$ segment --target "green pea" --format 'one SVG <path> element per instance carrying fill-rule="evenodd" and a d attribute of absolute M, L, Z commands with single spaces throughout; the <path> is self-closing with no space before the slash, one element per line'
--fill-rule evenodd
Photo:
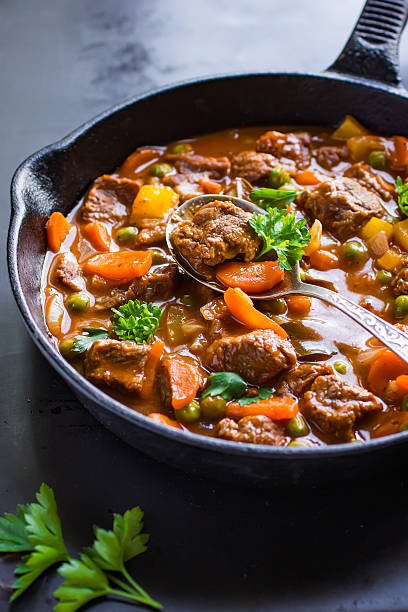
<path fill-rule="evenodd" d="M 74 338 L 70 338 L 60 342 L 59 347 L 60 352 L 63 357 L 68 360 L 72 360 L 79 355 L 73 351 Z"/>
<path fill-rule="evenodd" d="M 119 244 L 127 244 L 134 241 L 139 231 L 137 227 L 131 226 L 123 227 L 116 232 L 116 239 Z"/>
<path fill-rule="evenodd" d="M 308 441 L 304 440 L 293 440 L 287 445 L 290 447 L 310 447 L 312 446 Z"/>
<path fill-rule="evenodd" d="M 262 309 L 272 314 L 277 314 L 277 315 L 286 313 L 287 307 L 285 300 L 282 298 L 277 298 L 263 303 L 262 305 Z"/>
<path fill-rule="evenodd" d="M 268 176 L 268 180 L 272 188 L 277 189 L 290 182 L 290 176 L 287 171 L 280 167 L 276 167 L 270 172 Z"/>
<path fill-rule="evenodd" d="M 226 406 L 226 400 L 220 396 L 209 396 L 200 399 L 200 403 L 201 413 L 204 418 L 208 420 L 217 420 L 221 419 L 225 416 Z"/>
<path fill-rule="evenodd" d="M 180 298 L 180 303 L 188 307 L 195 306 L 197 302 L 196 301 L 195 297 L 191 295 L 185 295 Z"/>
<path fill-rule="evenodd" d="M 408 315 L 408 295 L 401 295 L 396 298 L 394 302 L 394 313 L 397 318 L 403 318 L 407 313 Z"/>
<path fill-rule="evenodd" d="M 156 163 L 149 169 L 149 173 L 153 176 L 160 178 L 162 178 L 172 173 L 173 172 L 173 168 L 170 164 L 164 163 Z"/>
<path fill-rule="evenodd" d="M 305 436 L 309 433 L 309 428 L 307 424 L 302 415 L 298 414 L 289 420 L 286 427 L 287 434 L 293 438 L 297 438 Z"/>
<path fill-rule="evenodd" d="M 347 370 L 347 365 L 344 363 L 340 361 L 336 361 L 333 365 L 335 370 L 339 373 L 342 374 L 346 374 Z"/>
<path fill-rule="evenodd" d="M 401 408 L 402 411 L 408 411 L 408 395 L 405 395 L 402 401 Z"/>
<path fill-rule="evenodd" d="M 187 153 L 192 151 L 193 149 L 190 143 L 180 143 L 178 144 L 177 144 L 172 147 L 170 152 L 173 154 Z"/>
<path fill-rule="evenodd" d="M 367 260 L 368 256 L 368 252 L 366 248 L 360 243 L 356 241 L 349 241 L 344 244 L 342 248 L 343 255 L 349 263 L 358 264 L 362 263 Z"/>
<path fill-rule="evenodd" d="M 175 415 L 177 420 L 185 424 L 197 422 L 200 418 L 200 404 L 195 400 L 193 400 L 183 408 L 175 410 Z"/>
<path fill-rule="evenodd" d="M 167 254 L 159 250 L 152 249 L 152 264 L 154 265 L 158 265 L 166 263 L 167 263 L 172 260 L 171 259 Z"/>
<path fill-rule="evenodd" d="M 384 285 L 388 284 L 392 281 L 393 277 L 392 273 L 388 271 L 384 270 L 379 270 L 376 275 L 376 279 L 380 284 Z"/>
<path fill-rule="evenodd" d="M 90 299 L 88 295 L 84 293 L 73 293 L 67 298 L 65 303 L 67 307 L 71 312 L 76 313 L 81 313 L 85 312 L 89 309 L 90 303 Z"/>
<path fill-rule="evenodd" d="M 379 151 L 372 151 L 369 155 L 368 159 L 368 163 L 375 169 L 382 170 L 386 167 L 387 162 L 385 152 L 381 150 L 377 150 Z"/>

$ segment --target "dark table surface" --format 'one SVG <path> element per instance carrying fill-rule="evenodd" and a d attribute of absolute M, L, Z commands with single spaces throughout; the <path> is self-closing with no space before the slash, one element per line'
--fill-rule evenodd
<path fill-rule="evenodd" d="M 198 480 L 157 463 L 122 443 L 89 415 L 38 352 L 25 331 L 9 288 L 4 251 L 0 263 L 0 512 L 13 511 L 17 503 L 30 501 L 43 480 L 55 489 L 69 549 L 74 554 L 91 540 L 93 523 L 109 527 L 112 511 L 120 512 L 139 503 L 145 511 L 147 529 L 152 535 L 148 552 L 130 565 L 142 585 L 171 612 L 237 611 L 328 612 L 408 610 L 408 484 L 404 468 L 380 481 L 375 474 L 355 487 L 318 490 L 258 490 Z M 8 189 L 13 170 L 28 154 L 57 139 L 108 106 L 153 87 L 201 75 L 244 71 L 319 71 L 332 62 L 346 40 L 361 7 L 360 0 L 257 0 L 200 0 L 36 0 L 3 0 L 0 4 L 0 59 L 1 91 L 0 136 L 1 240 L 4 245 L 9 214 Z M 50 572 L 13 607 L 17 611 L 44 612 L 54 605 L 52 594 L 60 579 Z M 5 558 L 0 563 L 0 610 L 8 610 L 7 598 L 13 564 Z M 101 600 L 90 608 L 109 612 L 134 609 L 129 605 Z M 408 39 L 404 36 L 401 49 L 403 75 L 408 76 Z"/>

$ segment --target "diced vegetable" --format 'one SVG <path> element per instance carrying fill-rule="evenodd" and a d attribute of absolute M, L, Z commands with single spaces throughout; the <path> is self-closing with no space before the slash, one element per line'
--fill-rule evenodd
<path fill-rule="evenodd" d="M 268 176 L 268 181 L 272 188 L 277 189 L 286 184 L 290 183 L 290 175 L 285 169 L 280 167 L 277 167 L 272 169 Z"/>
<path fill-rule="evenodd" d="M 161 359 L 162 355 L 164 351 L 164 342 L 160 340 L 156 340 L 152 345 L 146 364 L 145 369 L 145 376 L 142 388 L 140 392 L 140 397 L 143 399 L 149 399 L 153 394 L 153 390 L 155 382 L 157 369 L 159 363 Z"/>
<path fill-rule="evenodd" d="M 197 422 L 200 418 L 200 405 L 197 400 L 193 400 L 188 404 L 180 409 L 175 411 L 175 415 L 177 420 L 185 424 Z"/>
<path fill-rule="evenodd" d="M 406 251 L 408 251 L 408 219 L 404 219 L 404 220 L 397 223 L 393 226 L 393 239 L 400 247 Z"/>
<path fill-rule="evenodd" d="M 309 313 L 312 303 L 311 298 L 306 296 L 291 296 L 286 298 L 287 306 L 290 314 L 303 316 Z"/>
<path fill-rule="evenodd" d="M 289 436 L 293 438 L 297 438 L 305 436 L 309 434 L 309 428 L 307 424 L 302 415 L 299 412 L 297 415 L 290 419 L 286 427 L 286 431 Z"/>
<path fill-rule="evenodd" d="M 121 245 L 133 243 L 139 232 L 138 228 L 134 226 L 127 226 L 119 229 L 116 233 L 116 241 Z"/>
<path fill-rule="evenodd" d="M 170 164 L 166 163 L 157 163 L 150 167 L 149 171 L 150 175 L 160 178 L 162 178 L 170 174 L 174 171 L 173 167 Z"/>
<path fill-rule="evenodd" d="M 367 245 L 371 254 L 374 258 L 378 258 L 383 256 L 389 249 L 389 245 L 386 233 L 381 230 L 367 241 Z"/>
<path fill-rule="evenodd" d="M 339 138 L 337 139 L 347 140 L 352 137 L 366 135 L 370 132 L 358 122 L 354 117 L 350 115 L 346 115 L 342 123 L 332 134 L 333 138 Z"/>
<path fill-rule="evenodd" d="M 105 252 L 109 252 L 111 244 L 111 239 L 106 227 L 101 222 L 96 221 L 87 224 L 84 228 L 84 231 L 88 239 L 91 243 L 93 247 L 97 250 Z"/>
<path fill-rule="evenodd" d="M 365 262 L 368 258 L 368 254 L 367 250 L 364 245 L 356 241 L 349 241 L 344 243 L 342 247 L 342 253 L 344 258 L 348 264 L 360 265 Z"/>
<path fill-rule="evenodd" d="M 158 423 L 178 429 L 183 430 L 183 427 L 176 421 L 160 413 L 151 413 L 146 416 Z"/>
<path fill-rule="evenodd" d="M 67 298 L 65 303 L 67 307 L 71 312 L 76 313 L 82 313 L 86 312 L 89 308 L 90 304 L 90 300 L 89 296 L 85 293 L 73 293 Z"/>
<path fill-rule="evenodd" d="M 222 186 L 221 184 L 206 178 L 199 178 L 198 181 L 200 185 L 206 193 L 211 194 L 217 194 L 221 192 L 222 190 Z"/>
<path fill-rule="evenodd" d="M 408 139 L 402 136 L 393 136 L 394 148 L 391 154 L 390 161 L 391 168 L 395 170 L 405 170 L 408 165 Z"/>
<path fill-rule="evenodd" d="M 308 245 L 303 248 L 304 255 L 309 256 L 320 248 L 321 243 L 322 231 L 322 224 L 317 218 L 313 223 L 308 233 L 311 235 L 311 239 Z"/>
<path fill-rule="evenodd" d="M 311 253 L 309 260 L 312 267 L 318 270 L 322 271 L 326 271 L 337 267 L 339 262 L 337 257 L 333 254 L 328 251 L 319 249 Z"/>
<path fill-rule="evenodd" d="M 167 361 L 166 366 L 171 392 L 172 400 L 172 406 L 175 410 L 179 410 L 191 402 L 195 397 L 199 388 L 200 381 L 197 372 L 197 368 L 183 359 L 175 357 Z"/>
<path fill-rule="evenodd" d="M 385 270 L 379 270 L 376 275 L 376 279 L 380 284 L 385 285 L 389 284 L 392 281 L 393 277 L 392 273 Z"/>
<path fill-rule="evenodd" d="M 213 396 L 209 395 L 205 397 L 201 397 L 200 401 L 201 413 L 202 417 L 210 421 L 220 420 L 225 417 L 226 406 L 227 402 L 222 396 L 218 395 Z"/>
<path fill-rule="evenodd" d="M 344 362 L 338 361 L 336 361 L 333 365 L 334 369 L 340 374 L 346 374 L 347 370 L 347 366 Z"/>
<path fill-rule="evenodd" d="M 238 419 L 248 416 L 252 416 L 263 415 L 273 420 L 284 420 L 293 418 L 298 412 L 298 401 L 291 397 L 273 397 L 273 396 L 266 399 L 262 399 L 256 402 L 242 405 L 238 402 L 232 402 L 226 405 L 226 417 Z"/>
<path fill-rule="evenodd" d="M 309 170 L 304 170 L 296 175 L 295 179 L 298 184 L 303 186 L 310 185 L 316 185 L 322 182 L 322 180 L 318 175 L 313 172 Z"/>
<path fill-rule="evenodd" d="M 394 229 L 394 225 L 377 217 L 372 217 L 364 226 L 361 232 L 362 238 L 367 241 L 374 236 L 380 231 L 384 231 L 386 235 L 388 240 L 390 240 L 393 234 Z"/>
<path fill-rule="evenodd" d="M 118 251 L 118 252 L 99 254 L 94 256 L 87 260 L 83 269 L 86 274 L 96 274 L 116 284 L 124 284 L 129 282 L 138 277 L 143 276 L 150 268 L 152 264 L 152 256 L 151 251 Z"/>
<path fill-rule="evenodd" d="M 286 313 L 287 309 L 286 301 L 282 298 L 274 298 L 276 299 L 266 301 L 262 301 L 261 307 L 262 311 L 270 313 L 276 315 L 278 315 Z"/>
<path fill-rule="evenodd" d="M 71 225 L 62 213 L 58 212 L 54 212 L 50 216 L 46 227 L 48 247 L 54 252 L 58 252 L 73 226 Z"/>
<path fill-rule="evenodd" d="M 406 374 L 402 374 L 398 376 L 397 377 L 395 381 L 397 385 L 404 394 L 408 394 L 408 375 Z M 407 398 L 405 402 L 403 402 L 403 406 L 402 409 L 404 410 L 408 410 L 408 395 L 405 395 L 404 399 L 405 401 L 405 397 Z"/>
<path fill-rule="evenodd" d="M 372 151 L 382 151 L 386 149 L 389 144 L 386 138 L 378 136 L 369 135 L 365 136 L 358 136 L 352 137 L 347 140 L 347 145 L 350 150 L 352 157 L 355 161 L 367 161 L 369 156 Z"/>
<path fill-rule="evenodd" d="M 371 364 L 367 380 L 369 386 L 375 394 L 381 394 L 385 389 L 389 381 L 395 379 L 402 374 L 408 374 L 408 364 L 389 349 L 382 349 L 375 360 Z"/>
<path fill-rule="evenodd" d="M 184 343 L 186 340 L 182 327 L 186 320 L 186 314 L 185 310 L 182 306 L 176 305 L 172 305 L 168 308 L 166 321 L 167 333 L 170 343 L 177 345 Z"/>
<path fill-rule="evenodd" d="M 381 170 L 385 169 L 387 162 L 386 155 L 384 151 L 372 151 L 369 155 L 368 159 L 368 163 L 375 169 Z"/>
<path fill-rule="evenodd" d="M 254 307 L 251 299 L 239 288 L 229 288 L 224 294 L 224 299 L 230 312 L 238 321 L 247 326 L 256 329 L 271 329 L 282 338 L 286 338 L 287 334 L 284 329 L 264 314 L 260 312 Z"/>
<path fill-rule="evenodd" d="M 381 258 L 377 259 L 378 266 L 386 270 L 391 272 L 395 270 L 400 264 L 402 259 L 401 255 L 395 251 L 390 248 Z"/>
<path fill-rule="evenodd" d="M 46 321 L 48 328 L 52 335 L 57 336 L 61 333 L 61 327 L 64 315 L 64 308 L 62 302 L 61 296 L 58 294 L 54 294 L 46 298 L 45 309 L 45 315 Z"/>
<path fill-rule="evenodd" d="M 394 302 L 394 313 L 395 317 L 399 318 L 403 318 L 404 316 L 408 314 L 408 295 L 401 295 L 397 297 L 396 298 Z"/>
<path fill-rule="evenodd" d="M 219 281 L 228 287 L 239 287 L 244 291 L 250 293 L 260 293 L 270 289 L 280 282 L 284 279 L 284 271 L 279 269 L 278 262 L 272 261 L 265 261 L 261 262 L 226 262 L 216 267 L 216 275 Z"/>
<path fill-rule="evenodd" d="M 193 148 L 191 144 L 186 142 L 184 142 L 172 146 L 170 150 L 170 153 L 174 154 L 187 153 L 192 152 Z"/>
<path fill-rule="evenodd" d="M 179 197 L 177 193 L 170 187 L 154 185 L 143 185 L 137 195 L 133 203 L 132 208 L 130 223 L 136 223 L 142 219 L 151 218 L 159 218 L 163 219 L 168 212 L 177 205 Z"/>
<path fill-rule="evenodd" d="M 74 352 L 73 349 L 74 342 L 74 338 L 70 338 L 65 340 L 64 340 L 59 343 L 59 349 L 61 354 L 65 359 L 70 360 L 75 359 L 73 358 L 78 357 L 78 353 Z"/>

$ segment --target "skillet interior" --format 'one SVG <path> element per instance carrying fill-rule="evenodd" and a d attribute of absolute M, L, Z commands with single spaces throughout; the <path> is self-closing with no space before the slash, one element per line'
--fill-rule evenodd
<path fill-rule="evenodd" d="M 407 433 L 353 445 L 341 445 L 318 449 L 271 448 L 230 442 L 183 433 L 163 427 L 124 407 L 86 381 L 61 357 L 48 340 L 40 302 L 41 271 L 46 249 L 44 227 L 47 218 L 55 209 L 67 213 L 92 180 L 100 174 L 112 170 L 136 147 L 152 143 L 157 144 L 232 127 L 279 124 L 318 125 L 336 125 L 348 112 L 377 132 L 408 134 L 408 98 L 399 90 L 326 75 L 319 76 L 278 74 L 222 77 L 179 86 L 128 102 L 85 125 L 62 141 L 35 154 L 20 166 L 13 181 L 12 196 L 14 211 L 9 238 L 9 263 L 12 286 L 25 321 L 40 349 L 73 389 L 79 398 L 96 417 L 121 438 L 158 459 L 206 476 L 269 484 L 324 484 L 355 478 L 369 470 L 385 469 L 400 462 L 402 455 L 408 454 Z M 322 460 L 328 469 L 322 470 Z"/>

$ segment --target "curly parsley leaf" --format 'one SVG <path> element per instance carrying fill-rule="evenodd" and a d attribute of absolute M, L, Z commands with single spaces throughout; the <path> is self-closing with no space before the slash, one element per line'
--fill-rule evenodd
<path fill-rule="evenodd" d="M 131 300 L 117 309 L 112 308 L 114 314 L 111 318 L 113 329 L 120 340 L 133 340 L 140 344 L 151 342 L 156 331 L 163 313 L 160 307 L 152 305 L 151 303 L 141 302 L 138 300 Z"/>
<path fill-rule="evenodd" d="M 27 552 L 33 550 L 33 546 L 28 538 L 28 535 L 26 527 L 25 515 L 28 510 L 29 505 L 17 505 L 17 515 L 5 513 L 4 517 L 0 517 L 0 553 L 11 552 Z"/>
<path fill-rule="evenodd" d="M 403 184 L 402 177 L 398 176 L 394 184 L 394 186 L 398 196 L 398 204 L 399 208 L 404 215 L 408 216 L 408 183 Z"/>
<path fill-rule="evenodd" d="M 60 602 L 54 607 L 55 612 L 74 612 L 92 600 L 101 597 L 110 593 L 111 589 L 108 579 L 104 572 L 85 554 L 80 554 L 81 560 L 71 559 L 68 563 L 64 563 L 57 572 L 65 579 L 64 583 L 53 593 Z"/>
<path fill-rule="evenodd" d="M 217 372 L 211 374 L 208 378 L 206 387 L 202 394 L 202 398 L 219 395 L 227 401 L 241 397 L 245 391 L 246 387 L 245 381 L 238 375 L 232 372 Z"/>
<path fill-rule="evenodd" d="M 256 203 L 263 209 L 267 210 L 271 207 L 280 208 L 287 208 L 295 199 L 298 194 L 298 190 L 264 188 L 254 188 L 251 192 L 249 196 L 252 202 Z"/>
<path fill-rule="evenodd" d="M 264 388 L 260 388 L 257 396 L 251 397 L 245 397 L 238 400 L 239 405 L 245 405 L 255 403 L 261 400 L 267 399 L 273 395 L 273 391 L 270 389 Z"/>
<path fill-rule="evenodd" d="M 296 222 L 294 214 L 275 208 L 269 208 L 264 215 L 262 214 L 254 213 L 249 223 L 254 230 L 263 240 L 263 247 L 259 257 L 272 250 L 275 251 L 278 258 L 280 269 L 290 270 L 303 256 L 303 248 L 311 241 L 311 236 L 308 232 L 305 219 L 301 219 Z"/>
<path fill-rule="evenodd" d="M 109 337 L 109 334 L 107 330 L 103 328 L 87 327 L 83 327 L 82 331 L 86 333 L 75 337 L 72 347 L 72 351 L 80 354 L 86 352 L 91 346 L 95 340 L 104 339 Z"/>

